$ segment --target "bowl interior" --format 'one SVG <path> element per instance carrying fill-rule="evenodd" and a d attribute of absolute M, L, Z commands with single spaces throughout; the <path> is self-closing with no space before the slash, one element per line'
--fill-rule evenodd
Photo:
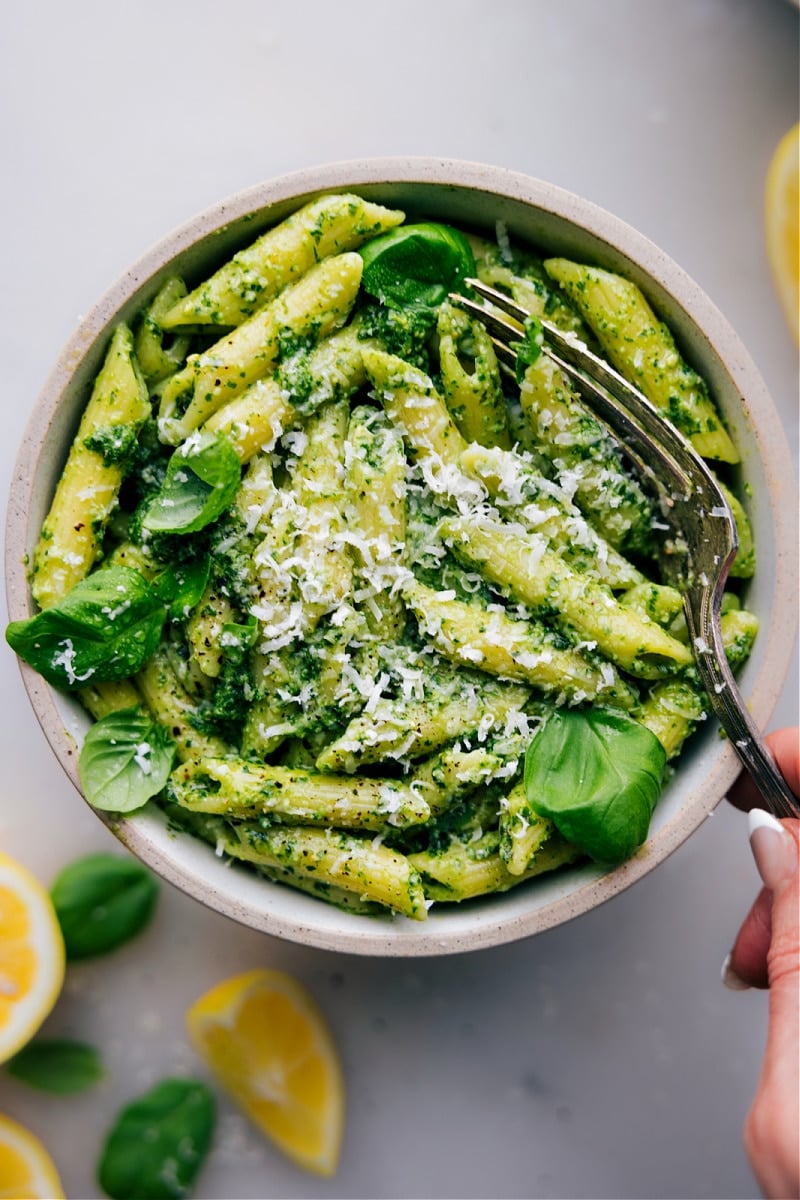
<path fill-rule="evenodd" d="M 762 631 L 739 682 L 756 721 L 764 726 L 781 691 L 794 630 L 797 567 L 792 466 L 780 422 L 760 378 L 738 338 L 701 290 L 652 243 L 596 206 L 551 185 L 496 168 L 440 160 L 404 159 L 338 164 L 293 174 L 249 190 L 192 220 L 149 251 L 94 307 L 63 351 L 35 407 L 15 469 L 8 514 L 6 576 L 11 619 L 26 617 L 33 611 L 23 561 L 35 543 L 114 322 L 132 317 L 170 273 L 182 274 L 190 286 L 205 277 L 236 250 L 318 193 L 351 190 L 419 217 L 438 219 L 493 236 L 500 221 L 514 240 L 623 272 L 637 283 L 673 331 L 686 358 L 706 378 L 742 454 L 741 483 L 745 483 L 760 562 L 744 601 L 760 618 Z M 431 955 L 474 949 L 531 935 L 589 910 L 645 875 L 688 837 L 723 796 L 739 769 L 735 756 L 711 721 L 688 742 L 675 776 L 662 793 L 646 846 L 630 861 L 610 873 L 585 865 L 541 878 L 505 894 L 459 906 L 434 906 L 424 924 L 398 917 L 368 918 L 344 913 L 310 897 L 265 881 L 246 869 L 227 867 L 206 844 L 169 831 L 159 810 L 143 812 L 128 820 L 103 818 L 133 852 L 170 882 L 213 908 L 252 927 L 307 944 L 347 952 L 384 955 Z M 68 775 L 78 789 L 77 747 L 89 721 L 76 701 L 57 693 L 22 663 L 22 677 L 40 724 Z"/>

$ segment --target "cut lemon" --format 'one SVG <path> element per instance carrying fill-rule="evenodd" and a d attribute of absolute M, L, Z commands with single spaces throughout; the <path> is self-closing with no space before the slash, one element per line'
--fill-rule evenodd
<path fill-rule="evenodd" d="M 39 1140 L 25 1128 L 0 1113 L 0 1200 L 19 1200 L 23 1197 L 27 1200 L 63 1200 L 64 1192 L 56 1169 L 49 1155 Z"/>
<path fill-rule="evenodd" d="M 199 999 L 187 1013 L 187 1028 L 195 1048 L 243 1111 L 280 1149 L 302 1167 L 323 1175 L 332 1175 L 336 1169 L 343 1127 L 344 1085 L 338 1054 L 325 1020 L 302 985 L 277 970 L 259 969 L 224 980 Z"/>
<path fill-rule="evenodd" d="M 52 902 L 46 890 L 26 868 L 0 852 L 0 1062 L 5 1061 L 31 1039 L 55 1004 L 63 982 L 65 966 L 64 942 Z"/>
<path fill-rule="evenodd" d="M 765 218 L 767 253 L 783 310 L 793 336 L 800 343 L 800 123 L 785 135 L 776 148 L 767 173 L 765 193 Z"/>

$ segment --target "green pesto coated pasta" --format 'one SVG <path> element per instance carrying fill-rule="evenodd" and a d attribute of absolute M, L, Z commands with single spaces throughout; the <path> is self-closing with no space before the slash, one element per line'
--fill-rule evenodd
<path fill-rule="evenodd" d="M 431 814 L 428 804 L 411 785 L 389 779 L 337 775 L 229 758 L 205 758 L 181 764 L 173 773 L 170 784 L 171 792 L 177 802 L 190 810 L 248 819 L 269 815 L 285 823 L 304 824 L 377 831 L 425 822 Z"/>
<path fill-rule="evenodd" d="M 528 749 L 549 730 L 584 737 L 584 765 L 610 729 L 674 760 L 709 708 L 694 660 L 708 648 L 690 644 L 681 591 L 663 584 L 657 540 L 664 523 L 626 457 L 545 356 L 529 365 L 520 387 L 501 373 L 489 332 L 445 297 L 475 272 L 538 317 L 589 343 L 639 386 L 709 456 L 731 464 L 738 458 L 705 384 L 687 364 L 636 286 L 619 276 L 515 246 L 499 221 L 495 243 L 431 224 L 403 228 L 404 214 L 349 194 L 317 197 L 255 238 L 206 279 L 170 277 L 112 337 L 31 562 L 36 626 L 16 621 L 7 638 L 32 667 L 75 688 L 82 703 L 96 722 L 80 772 L 89 802 L 127 814 L 135 805 L 157 807 L 176 836 L 195 836 L 261 880 L 267 908 L 272 887 L 291 887 L 350 913 L 349 919 L 425 919 L 431 904 L 459 903 L 525 885 L 584 856 L 536 807 L 546 811 L 547 772 L 568 800 L 583 784 L 567 778 L 570 754 L 532 780 Z M 750 654 L 758 625 L 737 594 L 756 566 L 747 511 L 726 472 L 724 485 L 738 525 L 740 548 L 722 604 L 724 648 L 735 670 Z M 609 824 L 601 782 L 592 802 Z M 626 768 L 638 787 L 634 751 Z"/>
<path fill-rule="evenodd" d="M 440 309 L 437 324 L 440 365 L 445 402 L 461 433 L 467 441 L 510 449 L 511 441 L 508 426 L 508 416 L 496 356 L 489 336 L 483 327 L 446 302 Z"/>
<path fill-rule="evenodd" d="M 534 620 L 515 620 L 507 616 L 500 605 L 493 611 L 474 603 L 464 603 L 445 593 L 437 592 L 417 582 L 410 582 L 403 587 L 403 596 L 415 613 L 423 631 L 446 658 L 498 677 L 529 683 L 548 693 L 562 694 L 573 701 L 597 698 L 603 692 L 605 702 L 628 708 L 633 702 L 632 695 L 609 662 L 593 663 L 578 651 L 557 645 L 556 640 L 543 624 Z"/>
<path fill-rule="evenodd" d="M 535 611 L 550 612 L 558 623 L 573 629 L 583 638 L 595 643 L 598 650 L 612 662 L 640 678 L 656 678 L 689 665 L 692 660 L 691 652 L 645 616 L 631 609 L 623 609 L 608 588 L 574 572 L 539 539 L 525 539 L 499 525 L 480 527 L 463 518 L 444 522 L 443 528 L 457 555 L 476 565 L 498 584 Z"/>
<path fill-rule="evenodd" d="M 128 327 L 120 323 L 116 328 L 56 490 L 52 504 L 34 551 L 31 589 L 39 608 L 46 609 L 57 603 L 89 572 L 99 555 L 105 526 L 116 503 L 124 474 L 124 464 L 136 442 L 138 432 L 150 414 L 150 406 L 144 381 L 133 351 L 133 338 Z"/>
<path fill-rule="evenodd" d="M 300 826 L 289 829 L 276 827 L 265 829 L 245 822 L 234 827 L 238 842 L 226 846 L 230 853 L 267 868 L 282 868 L 345 890 L 416 920 L 425 920 L 427 913 L 425 898 L 418 874 L 407 857 L 391 850 L 374 839 L 361 838 L 331 830 L 324 831 Z"/>
<path fill-rule="evenodd" d="M 739 456 L 709 396 L 706 384 L 680 356 L 671 333 L 656 317 L 639 288 L 633 283 L 611 272 L 559 258 L 545 260 L 545 270 L 564 290 L 589 325 L 614 366 L 643 392 L 690 440 L 700 455 L 731 463 L 739 462 Z"/>
<path fill-rule="evenodd" d="M 161 396 L 159 427 L 162 439 L 176 446 L 218 411 L 225 404 L 241 394 L 251 384 L 265 375 L 275 366 L 281 352 L 282 339 L 312 336 L 318 340 L 340 327 L 346 321 L 357 294 L 362 272 L 362 260 L 356 253 L 347 253 L 323 260 L 274 301 L 205 351 L 190 357 L 185 367 L 167 381 Z"/>
<path fill-rule="evenodd" d="M 184 298 L 178 297 L 160 321 L 163 329 L 200 326 L 238 326 L 296 281 L 322 259 L 356 249 L 365 239 L 387 231 L 401 223 L 404 213 L 365 201 L 354 194 L 323 197 L 310 203 L 264 234 L 250 246 L 239 252 L 209 279 Z"/>

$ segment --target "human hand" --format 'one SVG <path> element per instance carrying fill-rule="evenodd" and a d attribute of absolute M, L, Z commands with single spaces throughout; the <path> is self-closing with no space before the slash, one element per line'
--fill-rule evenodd
<path fill-rule="evenodd" d="M 744 1147 L 764 1195 L 779 1200 L 800 1197 L 800 869 L 800 820 L 777 821 L 759 807 L 763 801 L 749 776 L 741 775 L 730 792 L 731 803 L 749 812 L 750 840 L 756 864 L 764 885 L 741 927 L 724 967 L 723 978 L 729 987 L 769 987 L 769 1021 L 766 1049 L 757 1090 L 744 1125 Z M 797 729 L 786 729 L 769 736 L 767 741 L 791 789 L 800 796 L 800 737 Z"/>

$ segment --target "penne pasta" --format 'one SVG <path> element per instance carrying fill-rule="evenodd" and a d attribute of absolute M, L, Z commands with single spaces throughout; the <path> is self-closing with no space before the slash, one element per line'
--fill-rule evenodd
<path fill-rule="evenodd" d="M 80 425 L 34 552 L 31 585 L 33 596 L 41 609 L 49 608 L 65 597 L 72 588 L 87 575 L 98 557 L 106 524 L 116 504 L 124 473 L 124 464 L 136 443 L 138 431 L 150 415 L 150 405 L 144 381 L 133 353 L 133 338 L 127 326 L 119 325 L 114 331 L 108 351 Z"/>
<path fill-rule="evenodd" d="M 426 822 L 430 815 L 430 807 L 413 784 L 365 776 L 344 776 L 276 765 L 258 764 L 235 758 L 204 758 L 181 764 L 172 774 L 169 790 L 179 804 L 193 811 L 222 815 L 232 819 L 270 817 L 282 822 L 378 832 Z"/>
<path fill-rule="evenodd" d="M 709 396 L 706 384 L 681 358 L 671 333 L 655 315 L 640 290 L 634 283 L 611 272 L 557 258 L 545 260 L 544 266 L 549 276 L 562 287 L 590 327 L 613 364 L 652 401 L 689 439 L 702 456 L 732 463 L 739 462 L 739 456 Z"/>
<path fill-rule="evenodd" d="M 645 836 L 667 758 L 674 759 L 707 712 L 679 591 L 661 583 L 654 507 L 625 457 L 533 343 L 521 388 L 505 383 L 488 332 L 449 300 L 475 272 L 540 317 L 600 348 L 710 456 L 734 463 L 737 456 L 707 391 L 632 283 L 595 268 L 517 250 L 499 233 L 496 247 L 443 225 L 405 222 L 404 215 L 355 195 L 316 197 L 245 247 L 187 294 L 183 279 L 167 278 L 132 321 L 115 329 L 33 556 L 30 584 L 41 614 L 9 626 L 8 640 L 47 680 L 76 693 L 95 721 L 80 777 L 90 803 L 113 812 L 156 803 L 173 829 L 203 840 L 271 885 L 291 886 L 362 918 L 393 914 L 424 921 L 429 906 L 496 894 L 588 857 L 604 865 L 628 857 Z M 751 528 L 739 497 L 728 492 L 741 537 L 732 586 L 722 599 L 724 647 L 733 666 L 747 659 L 758 628 L 735 592 L 756 567 Z"/>
<path fill-rule="evenodd" d="M 443 530 L 456 555 L 478 568 L 490 579 L 536 612 L 548 611 L 560 625 L 573 630 L 583 639 L 591 641 L 610 661 L 639 678 L 657 678 L 691 665 L 692 652 L 648 618 L 632 609 L 624 609 L 604 586 L 571 570 L 563 560 L 548 550 L 543 539 L 525 538 L 499 524 L 481 526 L 460 518 L 443 522 Z"/>
<path fill-rule="evenodd" d="M 391 850 L 375 839 L 361 838 L 348 834 L 299 826 L 290 828 L 266 828 L 243 822 L 235 827 L 236 842 L 226 844 L 228 852 L 262 867 L 279 869 L 354 893 L 362 899 L 375 901 L 389 909 L 416 920 L 424 920 L 427 916 L 426 900 L 418 874 L 407 857 Z"/>
<path fill-rule="evenodd" d="M 265 233 L 250 246 L 234 255 L 232 259 L 188 296 L 177 298 L 161 320 L 162 329 L 226 326 L 238 326 L 305 274 L 318 262 L 331 256 L 354 250 L 366 240 L 394 227 L 403 220 L 404 213 L 372 203 L 354 195 L 324 196 L 311 202 Z"/>
<path fill-rule="evenodd" d="M 440 367 L 444 397 L 448 408 L 465 440 L 487 446 L 511 447 L 506 404 L 496 357 L 491 340 L 485 329 L 448 302 L 440 307 L 437 322 Z"/>
<path fill-rule="evenodd" d="M 356 297 L 361 277 L 362 261 L 356 253 L 347 253 L 322 261 L 273 302 L 202 353 L 190 357 L 185 367 L 168 380 L 161 394 L 158 428 L 163 441 L 176 446 L 212 416 L 226 403 L 239 396 L 250 385 L 267 374 L 276 364 L 287 341 L 312 337 L 317 341 L 340 327 L 346 320 Z"/>

